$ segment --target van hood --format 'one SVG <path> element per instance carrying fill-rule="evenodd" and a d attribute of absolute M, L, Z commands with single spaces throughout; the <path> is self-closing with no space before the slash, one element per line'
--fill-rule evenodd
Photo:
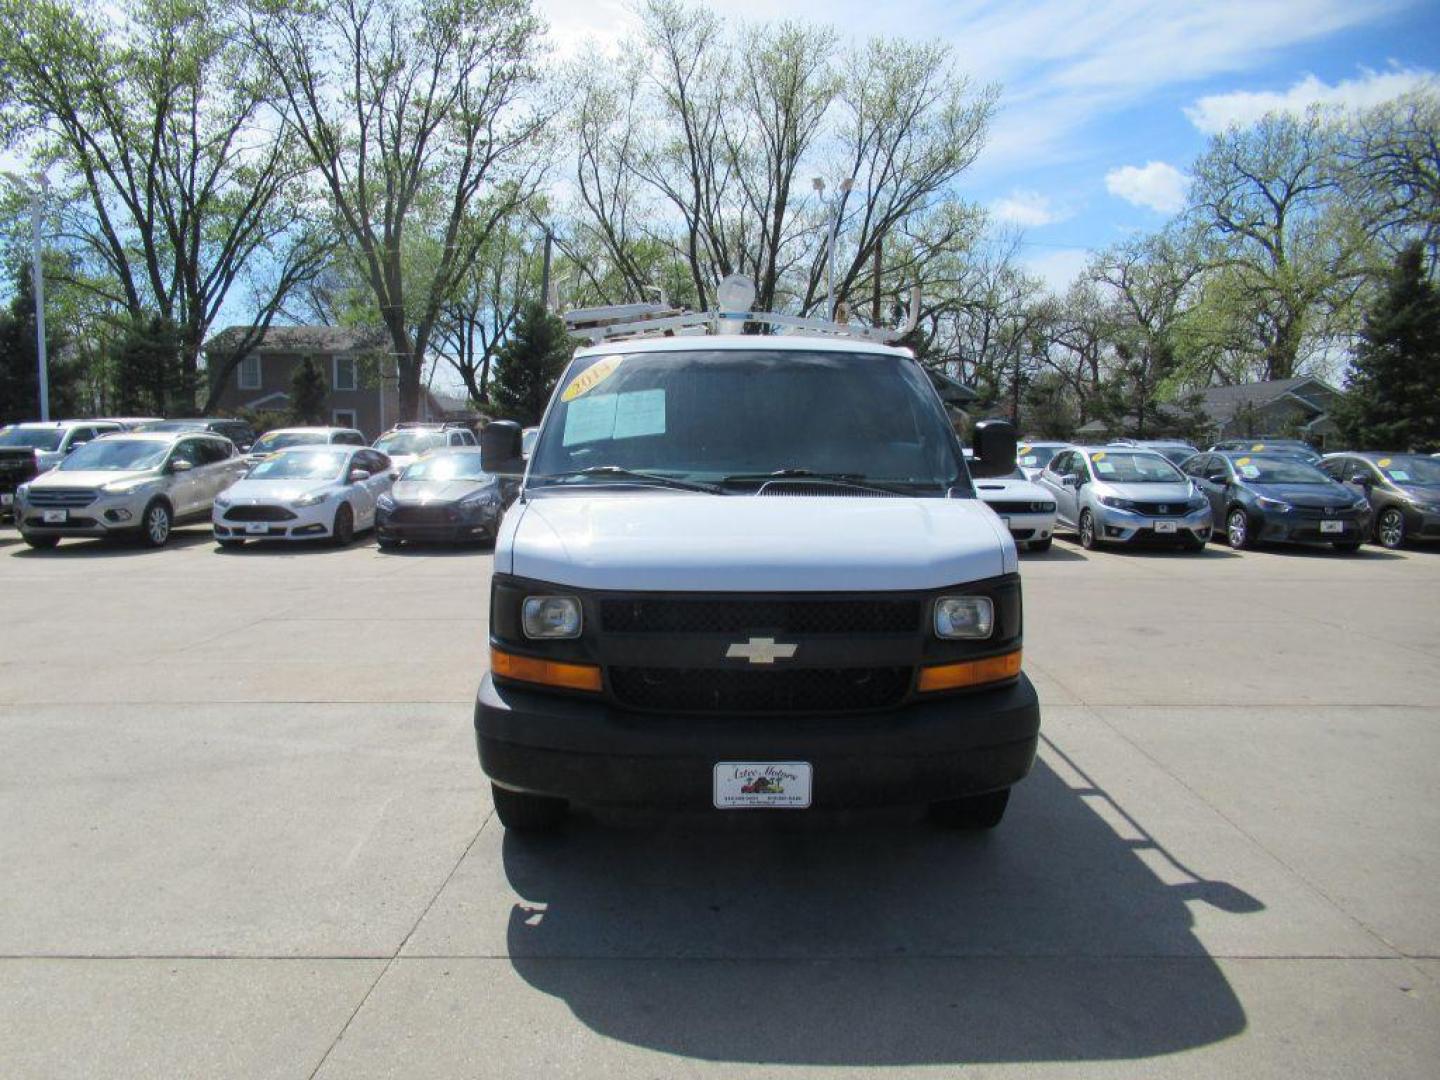
<path fill-rule="evenodd" d="M 716 495 L 631 491 L 537 494 L 507 513 L 497 545 L 496 565 L 518 576 L 583 588 L 607 590 L 727 592 L 770 591 L 879 591 L 924 590 L 998 576 L 1019 569 L 1014 543 L 999 521 L 978 499 Z"/>

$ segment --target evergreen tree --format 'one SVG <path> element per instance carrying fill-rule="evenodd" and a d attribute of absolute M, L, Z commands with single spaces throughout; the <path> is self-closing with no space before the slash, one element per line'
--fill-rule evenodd
<path fill-rule="evenodd" d="M 1335 411 L 1343 435 L 1355 447 L 1407 451 L 1440 449 L 1440 291 L 1425 277 L 1421 244 L 1415 243 L 1403 250 L 1390 277 L 1387 290 L 1366 318 L 1347 382 L 1348 396 Z"/>
<path fill-rule="evenodd" d="M 301 425 L 316 425 L 325 423 L 327 392 L 326 382 L 320 367 L 311 356 L 305 356 L 295 369 L 291 381 L 291 409 L 293 421 Z"/>
<path fill-rule="evenodd" d="M 194 413 L 194 400 L 186 401 L 180 392 L 182 343 L 176 325 L 156 314 L 148 319 L 132 323 L 113 347 L 112 361 L 115 383 L 115 412 L 120 415 L 169 416 L 172 409 L 184 414 Z"/>
<path fill-rule="evenodd" d="M 27 266 L 17 267 L 14 277 L 15 294 L 9 307 L 0 311 L 0 423 L 39 419 L 38 358 L 34 298 L 31 275 Z M 50 413 L 52 418 L 75 414 L 83 410 L 77 407 L 74 365 L 66 358 L 65 340 L 55 327 L 47 323 L 46 339 Z"/>
<path fill-rule="evenodd" d="M 549 314 L 540 303 L 528 305 L 497 357 L 497 368 L 490 386 L 491 399 L 500 416 L 531 426 L 539 421 L 557 381 L 571 356 L 573 345 L 563 321 Z"/>

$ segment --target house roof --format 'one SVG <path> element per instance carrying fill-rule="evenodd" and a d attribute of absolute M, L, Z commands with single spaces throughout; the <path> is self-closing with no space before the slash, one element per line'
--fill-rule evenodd
<path fill-rule="evenodd" d="M 1246 408 L 1259 408 L 1285 397 L 1290 396 L 1303 401 L 1320 411 L 1324 411 L 1324 405 L 1307 401 L 1303 393 L 1305 387 L 1312 384 L 1333 395 L 1339 395 L 1340 391 L 1319 379 L 1308 377 L 1297 377 L 1288 379 L 1205 388 L 1201 393 L 1201 406 L 1212 419 L 1224 422 Z"/>
<path fill-rule="evenodd" d="M 462 414 L 472 412 L 473 408 L 468 398 L 464 396 L 457 396 L 432 389 L 428 392 L 435 408 L 442 412 Z"/>
<path fill-rule="evenodd" d="M 261 350 L 330 353 L 338 353 L 371 347 L 384 341 L 384 333 L 376 328 L 356 328 L 321 326 L 272 325 L 265 330 L 257 348 Z M 251 328 L 238 325 L 229 327 L 212 336 L 205 344 L 206 351 L 221 352 L 232 351 Z"/>

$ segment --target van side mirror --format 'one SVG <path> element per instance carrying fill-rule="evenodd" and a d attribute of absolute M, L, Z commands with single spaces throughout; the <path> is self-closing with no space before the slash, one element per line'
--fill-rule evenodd
<path fill-rule="evenodd" d="M 1017 438 L 1015 427 L 1006 420 L 983 420 L 975 425 L 972 437 L 973 456 L 970 462 L 971 476 L 977 478 L 992 478 L 1003 477 L 1013 472 L 1016 466 Z"/>
<path fill-rule="evenodd" d="M 483 430 L 480 437 L 481 451 L 481 467 L 485 473 L 504 475 L 521 475 L 525 469 L 525 462 L 522 456 L 522 428 L 516 421 L 501 420 L 489 423 Z"/>

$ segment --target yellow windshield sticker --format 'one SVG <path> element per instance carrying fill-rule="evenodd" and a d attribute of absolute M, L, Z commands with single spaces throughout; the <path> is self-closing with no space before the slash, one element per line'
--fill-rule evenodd
<path fill-rule="evenodd" d="M 1242 466 L 1250 464 L 1251 460 L 1248 456 L 1237 460 L 1236 465 Z"/>
<path fill-rule="evenodd" d="M 623 362 L 625 356 L 617 354 L 603 358 L 572 379 L 563 392 L 561 398 L 562 402 L 568 402 L 589 392 L 612 375 Z"/>
<path fill-rule="evenodd" d="M 1264 443 L 1257 443 L 1252 446 L 1252 452 L 1260 452 L 1264 450 Z"/>
<path fill-rule="evenodd" d="M 1379 460 L 1377 464 L 1382 468 L 1388 468 L 1392 463 L 1392 458 L 1387 457 Z"/>
<path fill-rule="evenodd" d="M 1104 451 L 1093 453 L 1091 460 L 1094 462 L 1099 462 L 1105 459 L 1106 455 Z"/>
<path fill-rule="evenodd" d="M 1022 444 L 1017 451 L 1018 454 L 1025 454 L 1029 452 L 1030 448 L 1029 444 Z"/>

